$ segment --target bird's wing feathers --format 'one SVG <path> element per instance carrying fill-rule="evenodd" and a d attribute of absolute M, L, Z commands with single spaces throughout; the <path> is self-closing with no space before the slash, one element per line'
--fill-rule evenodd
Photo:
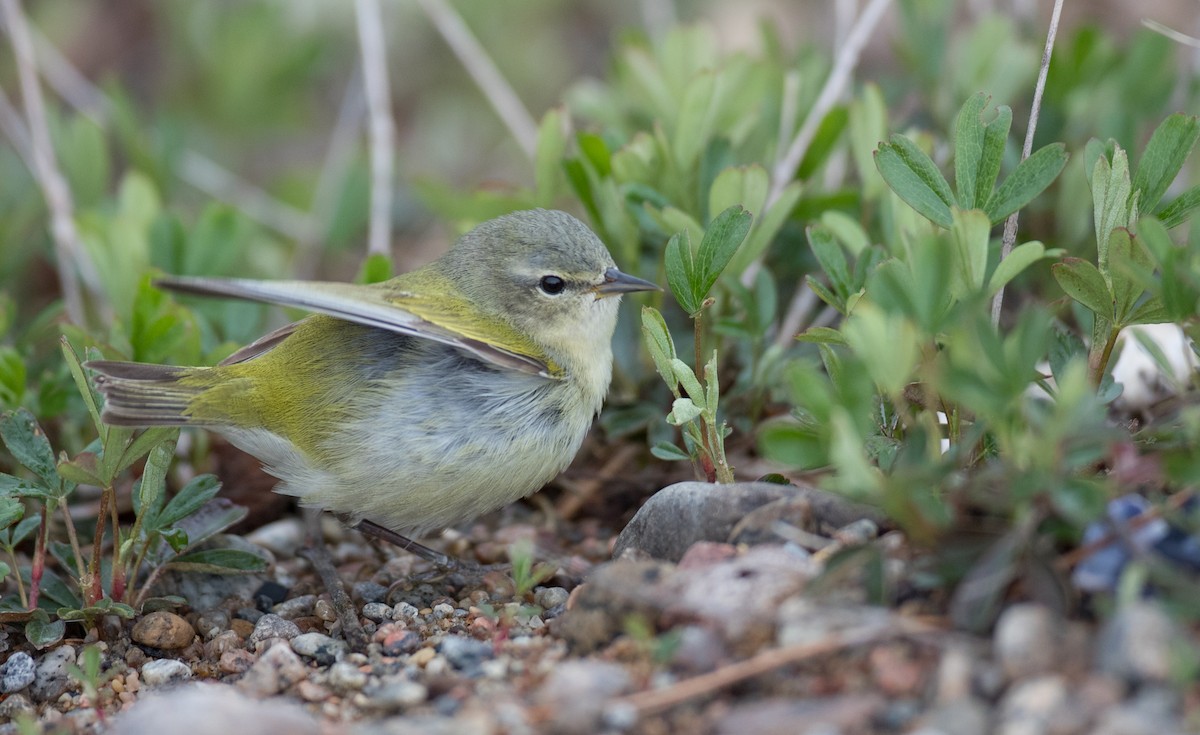
<path fill-rule="evenodd" d="M 270 281 L 192 277 L 172 277 L 158 280 L 157 285 L 179 292 L 213 296 L 224 296 L 300 308 L 352 322 L 451 345 L 498 367 L 552 378 L 562 378 L 562 370 L 532 342 L 503 321 L 479 315 L 465 300 L 441 290 L 435 293 L 418 285 L 394 281 L 370 286 L 336 282 Z M 296 325 L 289 325 L 269 334 L 227 358 L 226 362 L 240 362 L 259 355 L 273 347 L 289 335 Z"/>

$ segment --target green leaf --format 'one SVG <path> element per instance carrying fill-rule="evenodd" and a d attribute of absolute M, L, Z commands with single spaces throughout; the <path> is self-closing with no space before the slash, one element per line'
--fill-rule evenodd
<path fill-rule="evenodd" d="M 41 519 L 40 514 L 34 514 L 25 517 L 13 527 L 0 532 L 0 539 L 3 539 L 5 548 L 10 549 L 15 547 L 22 543 L 30 534 L 40 526 Z"/>
<path fill-rule="evenodd" d="M 117 466 L 115 472 L 120 473 L 148 454 L 158 444 L 168 442 L 173 444 L 177 441 L 179 429 L 175 427 L 153 427 L 143 431 L 126 447 L 120 461 Z"/>
<path fill-rule="evenodd" d="M 62 357 L 66 360 L 67 368 L 71 370 L 71 376 L 76 384 L 76 388 L 83 397 L 84 406 L 88 407 L 88 413 L 100 436 L 103 437 L 106 426 L 100 419 L 100 407 L 95 390 L 84 374 L 83 365 L 79 360 L 79 356 L 68 341 L 66 336 L 61 336 L 58 341 L 62 347 Z"/>
<path fill-rule="evenodd" d="M 1169 229 L 1184 223 L 1196 208 L 1200 207 L 1200 185 L 1190 187 L 1158 213 L 1158 217 L 1162 224 Z"/>
<path fill-rule="evenodd" d="M 1003 157 L 1004 148 L 1012 118 L 1012 110 L 1006 106 L 997 107 L 995 118 L 988 123 L 983 122 L 982 115 L 989 98 L 981 92 L 968 99 L 960 110 L 956 123 L 955 142 L 955 185 L 957 190 L 959 207 L 965 210 L 982 208 L 991 196 Z"/>
<path fill-rule="evenodd" d="M 13 524 L 19 521 L 24 515 L 24 507 L 22 503 L 15 498 L 9 497 L 0 497 L 0 529 L 6 529 Z"/>
<path fill-rule="evenodd" d="M 671 362 L 671 367 L 676 377 L 689 398 L 698 406 L 703 410 L 705 397 L 705 393 L 691 368 L 681 360 L 674 358 Z"/>
<path fill-rule="evenodd" d="M 821 121 L 797 169 L 796 178 L 806 180 L 812 176 L 830 156 L 847 125 L 849 117 L 849 110 L 846 106 L 837 105 L 832 108 Z"/>
<path fill-rule="evenodd" d="M 135 493 L 135 512 L 139 515 L 144 515 L 157 506 L 164 492 L 166 476 L 173 458 L 175 442 L 164 442 L 155 446 L 149 453 L 142 476 Z"/>
<path fill-rule="evenodd" d="M 1133 182 L 1133 191 L 1140 191 L 1139 204 L 1142 211 L 1149 212 L 1154 209 L 1183 166 L 1200 136 L 1200 120 L 1195 116 L 1176 113 L 1167 117 L 1153 133 L 1141 157 Z"/>
<path fill-rule="evenodd" d="M 1041 148 L 1019 164 L 1015 170 L 1005 179 L 987 202 L 985 209 L 990 220 L 994 224 L 998 223 L 1027 204 L 1050 185 L 1066 165 L 1068 155 L 1063 144 L 1056 143 Z"/>
<path fill-rule="evenodd" d="M 672 425 L 679 426 L 687 423 L 697 418 L 702 415 L 703 409 L 688 398 L 679 398 L 674 400 L 671 411 L 666 418 L 667 422 Z"/>
<path fill-rule="evenodd" d="M 871 245 L 870 237 L 856 218 L 838 210 L 828 210 L 820 215 L 820 222 L 850 253 L 856 257 Z"/>
<path fill-rule="evenodd" d="M 75 483 L 103 487 L 105 482 L 99 475 L 96 454 L 84 451 L 73 459 L 60 462 L 57 466 L 60 476 L 66 480 Z"/>
<path fill-rule="evenodd" d="M 953 208 L 953 224 L 950 231 L 950 238 L 955 250 L 959 286 L 958 295 L 965 295 L 982 289 L 987 266 L 990 225 L 987 215 L 978 209 L 962 210 Z"/>
<path fill-rule="evenodd" d="M 988 283 L 989 295 L 993 295 L 1019 274 L 1031 265 L 1044 257 L 1046 252 L 1044 245 L 1038 241 L 1030 241 L 1017 246 L 996 267 Z"/>
<path fill-rule="evenodd" d="M 848 306 L 845 300 L 829 289 L 820 281 L 810 275 L 805 275 L 805 281 L 808 287 L 825 303 L 836 310 L 840 313 L 845 314 L 848 312 Z"/>
<path fill-rule="evenodd" d="M 1112 297 L 1099 270 L 1090 262 L 1079 258 L 1067 257 L 1062 262 L 1054 264 L 1051 268 L 1052 274 L 1066 293 L 1081 304 L 1104 319 L 1111 319 L 1113 308 Z"/>
<path fill-rule="evenodd" d="M 65 636 L 65 622 L 61 620 L 51 621 L 48 614 L 45 610 L 38 609 L 33 612 L 33 616 L 26 622 L 24 630 L 25 636 L 29 643 L 39 650 L 46 648 L 59 642 Z"/>
<path fill-rule="evenodd" d="M 565 131 L 564 108 L 552 108 L 544 115 L 539 126 L 535 156 L 534 173 L 536 199 L 539 206 L 548 207 L 552 205 L 562 172 L 561 162 L 565 158 L 567 141 Z"/>
<path fill-rule="evenodd" d="M 689 455 L 673 443 L 665 441 L 659 441 L 652 446 L 650 450 L 652 455 L 659 459 L 667 461 L 677 461 L 690 459 Z M 4 576 L 0 574 L 0 579 Z"/>
<path fill-rule="evenodd" d="M 924 217 L 945 228 L 949 228 L 952 223 L 950 207 L 954 200 L 949 185 L 930 158 L 913 142 L 903 135 L 893 134 L 889 143 L 881 144 L 875 154 L 876 165 L 881 175 L 898 196 Z"/>
<path fill-rule="evenodd" d="M 215 497 L 221 488 L 221 482 L 212 474 L 202 474 L 191 479 L 166 505 L 154 520 L 155 527 L 160 528 L 170 527 L 197 511 Z"/>
<path fill-rule="evenodd" d="M 642 331 L 644 341 L 655 365 L 656 370 L 666 383 L 673 393 L 677 393 L 678 381 L 671 367 L 671 360 L 676 358 L 675 347 L 665 322 L 660 312 L 652 307 L 642 307 Z"/>
<path fill-rule="evenodd" d="M 684 311 L 691 315 L 700 312 L 701 302 L 694 297 L 691 282 L 691 275 L 694 271 L 693 259 L 690 236 L 687 230 L 683 230 L 670 237 L 666 247 L 664 257 L 665 267 L 668 284 L 674 296 Z"/>
<path fill-rule="evenodd" d="M 750 264 L 763 255 L 795 207 L 802 193 L 802 184 L 794 180 L 782 190 L 776 200 L 764 214 L 756 215 L 749 235 L 745 243 L 737 251 L 728 267 L 734 275 L 740 276 Z"/>
<path fill-rule="evenodd" d="M 732 206 L 741 205 L 751 212 L 761 214 L 766 201 L 769 184 L 767 171 L 760 165 L 755 164 L 748 166 L 732 166 L 721 171 L 716 177 L 710 189 L 708 200 L 708 212 L 722 212 Z"/>
<path fill-rule="evenodd" d="M 697 302 L 702 302 L 745 238 L 749 230 L 753 219 L 751 214 L 738 204 L 721 211 L 708 225 L 696 256 L 697 275 L 702 279 L 698 282 L 699 287 L 694 294 Z"/>
<path fill-rule="evenodd" d="M 716 99 L 716 81 L 713 72 L 703 72 L 695 77 L 687 84 L 679 107 L 676 125 L 672 141 L 672 153 L 678 169 L 682 171 L 689 171 L 695 165 L 700 152 L 710 136 L 715 117 Z"/>
<path fill-rule="evenodd" d="M 838 330 L 827 327 L 811 327 L 796 337 L 797 341 L 810 343 L 844 345 L 846 344 L 846 337 Z"/>
<path fill-rule="evenodd" d="M 61 480 L 57 472 L 54 454 L 49 442 L 43 431 L 30 411 L 22 407 L 14 411 L 7 412 L 0 416 L 0 437 L 9 451 L 18 462 L 36 475 L 52 490 L 61 487 Z"/>
<path fill-rule="evenodd" d="M 384 253 L 372 253 L 364 261 L 354 282 L 362 284 L 371 284 L 383 282 L 393 277 L 393 264 L 390 254 Z"/>
<path fill-rule="evenodd" d="M 220 548 L 201 550 L 182 555 L 167 563 L 169 568 L 181 571 L 221 574 L 258 572 L 267 569 L 267 559 L 252 552 L 238 549 Z"/>
<path fill-rule="evenodd" d="M 1118 147 L 1114 151 L 1111 165 L 1105 156 L 1097 159 L 1092 175 L 1094 222 L 1098 252 L 1098 263 L 1101 273 L 1108 274 L 1108 257 L 1107 248 L 1112 230 L 1118 227 L 1127 227 L 1130 223 L 1130 195 L 1132 190 L 1130 181 L 1127 154 Z"/>
<path fill-rule="evenodd" d="M 846 257 L 830 229 L 822 224 L 809 225 L 806 231 L 811 250 L 819 262 L 840 302 L 843 303 L 851 291 L 852 278 Z"/>
<path fill-rule="evenodd" d="M 1162 301 L 1157 298 L 1150 298 L 1140 304 L 1126 319 L 1126 325 L 1147 324 L 1157 324 L 1175 321 L 1174 317 L 1167 309 Z"/>
<path fill-rule="evenodd" d="M 1113 319 L 1118 326 L 1124 326 L 1137 301 L 1145 290 L 1143 279 L 1150 278 L 1152 271 L 1152 258 L 1145 248 L 1126 228 L 1116 228 L 1111 234 L 1109 247 L 1110 271 L 1113 299 Z"/>

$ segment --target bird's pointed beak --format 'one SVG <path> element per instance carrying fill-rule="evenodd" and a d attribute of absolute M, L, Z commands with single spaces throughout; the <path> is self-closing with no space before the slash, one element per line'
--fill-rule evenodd
<path fill-rule="evenodd" d="M 659 286 L 653 283 L 622 272 L 615 267 L 610 267 L 605 272 L 605 280 L 593 288 L 597 299 L 632 292 L 654 290 L 662 290 Z"/>

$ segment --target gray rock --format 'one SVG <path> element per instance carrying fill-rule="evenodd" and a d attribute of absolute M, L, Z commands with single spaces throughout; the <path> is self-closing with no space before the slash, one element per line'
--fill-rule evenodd
<path fill-rule="evenodd" d="M 392 619 L 393 609 L 389 606 L 380 602 L 366 602 L 362 608 L 362 615 L 368 619 L 376 622 L 380 622 Z"/>
<path fill-rule="evenodd" d="M 229 630 L 230 622 L 230 614 L 222 609 L 204 611 L 196 616 L 194 626 L 196 631 L 206 640 L 210 640 Z"/>
<path fill-rule="evenodd" d="M 142 645 L 167 650 L 184 648 L 193 642 L 195 630 L 184 618 L 169 611 L 159 610 L 150 613 L 139 619 L 132 628 L 130 635 L 133 640 Z"/>
<path fill-rule="evenodd" d="M 872 722 L 886 706 L 886 700 L 876 694 L 864 694 L 800 700 L 765 700 L 733 706 L 717 720 L 714 731 L 719 735 L 742 735 L 749 732 L 758 735 L 813 735 L 829 733 L 874 731 Z"/>
<path fill-rule="evenodd" d="M 1062 644 L 1065 623 L 1057 613 L 1041 605 L 1030 603 L 1012 605 L 1003 612 L 998 620 L 993 638 L 995 657 L 1010 682 L 1054 671 L 1061 660 Z"/>
<path fill-rule="evenodd" d="M 258 619 L 253 630 L 247 640 L 248 647 L 253 647 L 260 642 L 275 638 L 290 640 L 300 635 L 300 628 L 293 622 L 272 613 L 264 615 Z"/>
<path fill-rule="evenodd" d="M 927 735 L 977 735 L 988 731 L 989 710 L 986 704 L 975 698 L 969 697 L 941 704 L 928 711 L 921 719 L 921 729 L 914 731 Z"/>
<path fill-rule="evenodd" d="M 1196 646 L 1156 602 L 1139 600 L 1124 604 L 1103 627 L 1096 642 L 1096 665 L 1102 671 L 1135 684 L 1168 681 L 1177 662 L 1193 660 L 1198 656 Z"/>
<path fill-rule="evenodd" d="M 494 648 L 490 642 L 459 636 L 446 636 L 438 646 L 438 650 L 454 668 L 469 676 L 476 676 L 483 675 L 480 668 L 483 661 L 490 659 L 494 656 Z"/>
<path fill-rule="evenodd" d="M 405 622 L 414 620 L 418 618 L 420 614 L 417 607 L 407 602 L 401 601 L 394 605 L 393 610 L 393 620 L 400 622 Z"/>
<path fill-rule="evenodd" d="M 1143 688 L 1133 699 L 1108 708 L 1096 718 L 1093 735 L 1182 735 L 1193 730 L 1186 730 L 1182 721 L 1182 705 L 1179 692 L 1164 686 L 1149 685 Z"/>
<path fill-rule="evenodd" d="M 598 731 L 607 700 L 629 691 L 633 682 L 625 668 L 615 663 L 586 659 L 565 661 L 557 666 L 553 676 L 548 678 L 540 689 L 534 693 L 534 702 L 545 707 L 550 716 L 552 729 L 557 732 L 572 734 L 592 733 Z"/>
<path fill-rule="evenodd" d="M 372 602 L 386 602 L 388 588 L 383 585 L 374 582 L 366 581 L 356 583 L 353 587 L 354 594 L 365 603 Z"/>
<path fill-rule="evenodd" d="M 368 676 L 355 665 L 345 661 L 339 661 L 330 666 L 327 676 L 327 680 L 330 687 L 343 692 L 360 690 L 368 683 Z"/>
<path fill-rule="evenodd" d="M 304 657 L 313 659 L 320 665 L 329 665 L 342 658 L 349 648 L 345 642 L 317 632 L 312 632 L 299 635 L 289 641 L 294 652 Z"/>
<path fill-rule="evenodd" d="M 535 590 L 534 597 L 534 603 L 545 610 L 549 610 L 566 603 L 569 597 L 569 593 L 565 588 L 559 587 L 540 587 Z"/>
<path fill-rule="evenodd" d="M 1000 720 L 996 732 L 1006 735 L 1065 731 L 1074 733 L 1075 729 L 1064 730 L 1051 725 L 1070 713 L 1069 692 L 1063 676 L 1049 675 L 1018 682 L 1010 688 L 1000 702 L 999 711 Z"/>
<path fill-rule="evenodd" d="M 308 672 L 307 667 L 286 642 L 277 642 L 261 655 L 236 684 L 242 691 L 255 696 L 270 696 L 278 693 L 306 677 Z"/>
<path fill-rule="evenodd" d="M 364 692 L 372 708 L 388 711 L 402 710 L 416 706 L 425 702 L 428 697 L 428 690 L 424 685 L 401 676 L 384 678 L 378 685 Z"/>
<path fill-rule="evenodd" d="M 810 487 L 799 487 L 766 483 L 739 483 L 724 485 L 695 482 L 683 482 L 664 488 L 648 500 L 619 535 L 614 548 L 614 557 L 620 557 L 627 551 L 642 552 L 654 558 L 677 562 L 696 541 L 726 542 L 730 540 L 735 528 L 748 514 L 770 503 L 787 499 L 786 507 L 794 509 L 800 507 L 799 500 L 806 500 L 811 514 L 806 520 L 818 529 L 839 528 L 863 517 L 877 518 L 880 514 L 872 509 L 850 503 L 839 497 Z M 749 534 L 750 528 L 739 529 Z"/>
<path fill-rule="evenodd" d="M 131 709 L 114 719 L 109 732 L 113 735 L 160 735 L 164 733 L 185 731 L 191 735 L 280 735 L 319 735 L 321 729 L 317 720 L 297 705 L 278 699 L 260 701 L 247 697 L 228 685 L 194 683 L 141 697 Z"/>
<path fill-rule="evenodd" d="M 13 693 L 3 699 L 0 703 L 0 722 L 11 722 L 19 716 L 23 714 L 36 717 L 37 709 L 23 693 Z"/>
<path fill-rule="evenodd" d="M 7 694 L 22 690 L 34 682 L 36 671 L 36 665 L 31 656 L 22 650 L 11 655 L 0 667 L 0 692 Z"/>
<path fill-rule="evenodd" d="M 151 688 L 155 688 L 182 682 L 191 678 L 193 674 L 191 667 L 184 662 L 172 659 L 154 659 L 144 664 L 140 671 L 142 683 Z"/>
<path fill-rule="evenodd" d="M 74 648 L 68 645 L 63 645 L 45 654 L 38 663 L 34 680 L 30 689 L 31 698 L 36 702 L 52 701 L 62 695 L 67 689 L 70 682 L 67 666 L 76 662 L 76 653 Z"/>
<path fill-rule="evenodd" d="M 305 617 L 313 615 L 315 604 L 317 600 L 316 595 L 308 594 L 310 595 L 301 595 L 281 602 L 273 607 L 272 611 L 280 617 L 286 620 L 294 620 L 301 617 Z"/>

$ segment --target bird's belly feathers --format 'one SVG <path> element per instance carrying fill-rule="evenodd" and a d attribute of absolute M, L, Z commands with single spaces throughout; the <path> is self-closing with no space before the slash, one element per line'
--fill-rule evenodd
<path fill-rule="evenodd" d="M 496 509 L 536 491 L 563 470 L 574 457 L 603 398 L 570 379 L 560 381 L 496 370 L 447 348 L 440 359 L 424 361 L 424 370 L 410 364 L 397 374 L 362 385 L 344 412 L 345 420 L 337 434 L 321 438 L 314 457 L 299 451 L 293 443 L 265 429 L 220 429 L 235 444 L 261 459 L 281 481 L 277 491 L 298 496 L 302 501 L 358 520 L 366 518 L 401 533 L 422 533 L 457 523 Z"/>

